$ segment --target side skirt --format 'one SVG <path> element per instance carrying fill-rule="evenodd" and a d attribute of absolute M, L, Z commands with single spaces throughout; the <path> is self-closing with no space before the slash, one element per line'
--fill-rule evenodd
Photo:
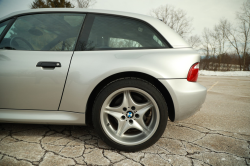
<path fill-rule="evenodd" d="M 70 125 L 85 125 L 85 115 L 84 113 L 80 113 L 64 111 L 54 111 L 34 110 L 26 110 L 4 109 L 0 109 L 0 122 L 3 123 L 22 123 L 41 124 L 51 124 Z"/>

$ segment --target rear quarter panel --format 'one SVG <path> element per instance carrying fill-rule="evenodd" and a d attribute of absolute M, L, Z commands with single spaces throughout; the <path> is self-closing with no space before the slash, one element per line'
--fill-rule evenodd
<path fill-rule="evenodd" d="M 178 48 L 180 49 L 168 48 L 170 49 L 165 49 L 121 50 L 93 51 L 78 51 L 74 52 L 69 71 L 68 76 L 63 95 L 60 107 L 60 110 L 63 110 L 77 112 L 85 112 L 85 109 L 87 102 L 89 96 L 93 90 L 101 81 L 110 76 L 122 72 L 129 72 L 129 71 L 145 73 L 154 77 L 158 79 L 172 79 L 187 78 L 188 71 L 193 64 L 200 61 L 200 56 L 191 48 Z"/>

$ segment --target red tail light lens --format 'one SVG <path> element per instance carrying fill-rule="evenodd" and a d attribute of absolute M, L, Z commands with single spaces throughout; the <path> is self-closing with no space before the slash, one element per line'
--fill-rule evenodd
<path fill-rule="evenodd" d="M 200 63 L 196 63 L 193 65 L 192 66 L 189 71 L 187 78 L 188 81 L 192 82 L 196 82 L 198 78 L 199 64 Z"/>

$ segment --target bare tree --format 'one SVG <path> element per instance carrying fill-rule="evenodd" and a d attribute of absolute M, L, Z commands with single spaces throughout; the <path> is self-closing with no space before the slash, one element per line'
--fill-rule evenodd
<path fill-rule="evenodd" d="M 240 27 L 234 27 L 232 23 L 225 19 L 221 19 L 219 23 L 220 24 L 215 25 L 213 30 L 211 30 L 207 28 L 204 29 L 202 36 L 202 40 L 201 49 L 202 51 L 206 56 L 208 60 L 209 57 L 210 69 L 216 70 L 216 68 L 221 69 L 222 58 L 226 56 L 223 56 L 226 54 L 230 47 L 234 49 L 236 54 L 238 58 L 237 59 L 240 70 L 245 69 L 243 70 L 248 70 L 247 53 L 248 49 L 246 45 L 245 41 L 247 41 L 242 32 L 246 32 L 244 31 L 240 31 Z M 242 60 L 241 55 L 245 55 L 245 59 L 244 56 L 243 56 L 244 64 L 246 65 L 242 65 Z M 243 37 L 244 41 L 242 39 Z"/>
<path fill-rule="evenodd" d="M 215 50 L 214 53 L 217 57 L 219 66 L 218 67 L 220 68 L 221 63 L 223 55 L 224 55 L 229 48 L 229 45 L 227 43 L 227 36 L 226 38 L 228 32 L 227 31 L 227 27 L 229 23 L 228 20 L 224 19 L 221 19 L 218 25 L 215 25 L 213 31 L 211 33 L 211 39 Z"/>
<path fill-rule="evenodd" d="M 150 13 L 150 15 L 157 18 L 161 20 L 182 37 L 187 37 L 193 29 L 192 26 L 191 21 L 192 23 L 192 18 L 188 17 L 186 12 L 184 10 L 175 8 L 175 7 L 168 5 L 164 5 L 152 10 Z"/>
<path fill-rule="evenodd" d="M 201 40 L 199 36 L 197 35 L 194 35 L 190 36 L 187 40 L 187 41 L 191 47 L 196 48 L 194 49 L 199 49 L 199 48 L 201 44 Z"/>
<path fill-rule="evenodd" d="M 242 48 L 243 62 L 243 70 L 247 70 L 248 68 L 248 66 L 246 66 L 247 52 L 249 48 L 248 49 L 248 45 L 250 41 L 250 7 L 250 0 L 247 0 L 242 6 L 241 8 L 241 12 L 237 12 L 236 17 L 237 15 L 237 20 L 239 21 L 239 25 L 238 29 L 239 35 L 239 42 Z"/>
<path fill-rule="evenodd" d="M 208 59 L 210 59 L 210 55 L 212 55 L 212 48 L 210 43 L 211 43 L 210 35 L 211 33 L 209 29 L 208 28 L 204 28 L 202 35 L 201 50 L 205 56 L 205 59 L 203 60 L 203 64 L 201 64 L 203 70 L 208 69 L 209 69 L 209 63 Z"/>
<path fill-rule="evenodd" d="M 226 27 L 226 37 L 228 41 L 235 50 L 238 57 L 240 68 L 240 70 L 242 70 L 241 55 L 241 51 L 240 47 L 241 43 L 239 43 L 239 34 L 237 28 L 233 27 L 234 26 L 230 23 L 228 23 Z"/>
<path fill-rule="evenodd" d="M 216 42 L 218 49 L 218 54 L 220 55 L 225 53 L 228 48 L 227 44 L 226 46 L 227 38 L 226 39 L 227 31 L 227 27 L 229 23 L 228 20 L 224 19 L 221 19 L 218 25 L 215 25 L 214 30 L 215 37 L 214 35 L 215 39 L 216 37 Z"/>
<path fill-rule="evenodd" d="M 208 28 L 204 28 L 202 35 L 202 46 L 201 48 L 204 52 L 206 56 L 213 56 L 215 55 L 217 50 L 216 49 L 216 41 L 214 39 L 214 34 L 215 36 L 214 32 L 213 32 L 209 29 Z"/>
<path fill-rule="evenodd" d="M 94 5 L 96 2 L 96 0 L 75 0 L 76 2 L 76 6 L 79 8 L 89 8 L 89 7 Z"/>

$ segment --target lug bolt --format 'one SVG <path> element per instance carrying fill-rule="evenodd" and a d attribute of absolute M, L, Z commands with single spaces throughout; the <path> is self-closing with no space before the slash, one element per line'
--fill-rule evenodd
<path fill-rule="evenodd" d="M 124 106 L 123 111 L 127 111 L 127 108 L 125 107 Z"/>
<path fill-rule="evenodd" d="M 129 123 L 132 124 L 133 124 L 133 120 L 129 120 Z"/>
<path fill-rule="evenodd" d="M 135 110 L 135 107 L 133 106 L 130 108 L 133 110 Z"/>
<path fill-rule="evenodd" d="M 139 114 L 135 114 L 135 117 L 138 118 L 139 118 Z"/>
<path fill-rule="evenodd" d="M 124 114 L 121 118 L 124 120 L 125 118 Z"/>

